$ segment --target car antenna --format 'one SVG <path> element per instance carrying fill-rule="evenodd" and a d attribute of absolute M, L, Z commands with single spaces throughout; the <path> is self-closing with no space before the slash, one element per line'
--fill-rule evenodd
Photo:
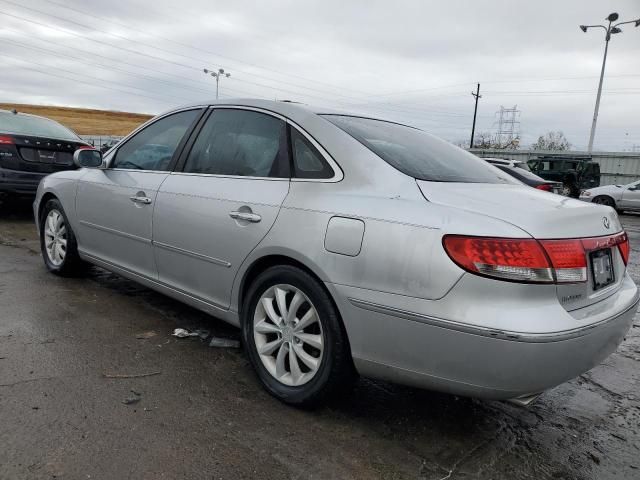
<path fill-rule="evenodd" d="M 12 111 L 13 114 L 16 115 L 18 114 L 18 111 L 14 108 Z"/>

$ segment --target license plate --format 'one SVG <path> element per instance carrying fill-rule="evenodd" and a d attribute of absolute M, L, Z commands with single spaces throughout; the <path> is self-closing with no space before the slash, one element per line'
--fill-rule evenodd
<path fill-rule="evenodd" d="M 39 161 L 42 163 L 55 163 L 56 157 L 56 153 L 58 152 L 48 151 L 38 150 L 37 154 L 38 154 Z"/>
<path fill-rule="evenodd" d="M 590 258 L 592 274 L 593 275 L 594 291 L 605 287 L 613 283 L 615 279 L 614 275 L 611 249 L 602 249 L 590 253 Z"/>

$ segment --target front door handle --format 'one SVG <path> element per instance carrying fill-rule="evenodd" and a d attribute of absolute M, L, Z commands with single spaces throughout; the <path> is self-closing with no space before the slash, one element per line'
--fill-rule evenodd
<path fill-rule="evenodd" d="M 152 203 L 152 201 L 150 198 L 143 196 L 134 196 L 130 197 L 130 200 L 135 203 L 143 204 L 147 205 Z"/>
<path fill-rule="evenodd" d="M 230 217 L 237 220 L 244 220 L 249 222 L 256 223 L 261 221 L 261 216 L 257 214 L 249 212 L 233 211 L 229 213 Z"/>

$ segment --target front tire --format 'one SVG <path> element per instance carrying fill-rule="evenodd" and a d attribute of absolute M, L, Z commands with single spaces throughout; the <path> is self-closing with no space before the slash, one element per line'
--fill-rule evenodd
<path fill-rule="evenodd" d="M 56 199 L 49 199 L 45 205 L 40 216 L 40 242 L 44 263 L 48 270 L 55 274 L 63 276 L 75 276 L 85 271 L 86 263 L 79 257 L 76 238 L 60 202 Z"/>
<path fill-rule="evenodd" d="M 611 197 L 602 195 L 603 196 L 598 196 L 593 199 L 592 203 L 608 206 L 613 208 L 616 209 L 616 205 L 614 200 Z"/>
<path fill-rule="evenodd" d="M 242 326 L 243 340 L 250 360 L 262 384 L 271 395 L 288 404 L 307 407 L 316 405 L 335 393 L 349 386 L 356 375 L 346 334 L 337 310 L 327 292 L 317 280 L 301 269 L 287 265 L 270 267 L 259 275 L 250 286 L 244 301 L 242 311 Z"/>

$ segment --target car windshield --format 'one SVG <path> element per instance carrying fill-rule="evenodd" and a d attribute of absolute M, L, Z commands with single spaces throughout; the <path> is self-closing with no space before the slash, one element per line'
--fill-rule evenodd
<path fill-rule="evenodd" d="M 403 173 L 420 180 L 443 182 L 478 183 L 507 183 L 508 181 L 500 176 L 500 172 L 479 158 L 445 141 L 418 129 L 385 121 L 341 115 L 328 114 L 322 116 L 363 144 L 388 163 Z"/>
<path fill-rule="evenodd" d="M 55 121 L 45 118 L 35 116 L 20 114 L 15 114 L 11 112 L 0 112 L 0 133 L 45 137 L 71 141 L 77 141 L 81 140 L 75 133 Z"/>

